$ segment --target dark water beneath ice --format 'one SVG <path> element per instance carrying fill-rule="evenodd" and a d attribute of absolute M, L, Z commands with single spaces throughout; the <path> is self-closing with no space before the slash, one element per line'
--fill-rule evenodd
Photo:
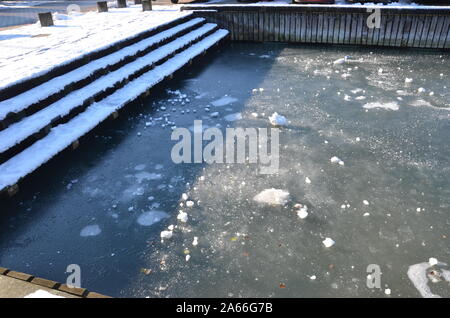
<path fill-rule="evenodd" d="M 79 264 L 82 270 L 82 286 L 111 296 L 152 297 L 260 297 L 384 297 L 388 287 L 392 297 L 419 297 L 419 292 L 449 297 L 450 289 L 445 279 L 447 267 L 442 264 L 438 266 L 443 276 L 438 283 L 419 284 L 425 269 L 411 272 L 413 281 L 407 275 L 409 266 L 426 262 L 433 257 L 444 263 L 450 263 L 450 90 L 449 55 L 441 52 L 300 46 L 276 44 L 233 44 L 208 62 L 190 70 L 184 79 L 170 82 L 170 91 L 156 93 L 135 108 L 129 117 L 101 130 L 73 155 L 56 161 L 40 172 L 40 181 L 12 201 L 2 203 L 0 229 L 0 265 L 58 281 L 65 281 L 67 264 Z M 191 127 L 195 118 L 210 127 L 270 127 L 268 118 L 274 111 L 287 117 L 289 125 L 280 131 L 280 170 L 276 175 L 261 175 L 253 164 L 174 164 L 169 157 L 175 142 L 170 140 L 171 126 Z M 260 206 L 252 198 L 260 192 L 271 187 L 289 191 L 291 199 L 284 207 Z M 381 289 L 369 289 L 366 284 L 366 269 L 369 264 L 378 264 L 382 270 Z M 190 217 L 185 225 L 176 220 L 183 192 L 196 203 L 192 208 L 183 207 Z M 178 225 L 172 238 L 161 244 L 159 234 L 171 224 Z M 295 212 L 294 203 L 308 204 L 309 216 L 301 220 Z M 223 116 L 240 112 L 243 118 L 229 123 Z M 337 65 L 333 61 L 351 54 L 351 62 Z M 327 236 L 337 243 L 328 249 L 321 242 Z M 344 167 L 329 162 L 334 155 L 345 161 Z M 193 238 L 198 236 L 198 246 L 192 246 Z M 218 118 L 211 118 L 211 112 L 219 112 Z M 146 213 L 154 210 L 165 212 L 157 214 Z M 220 99 L 224 106 L 213 106 Z M 405 78 L 413 78 L 412 83 L 405 83 Z M 191 258 L 186 262 L 187 249 Z"/>

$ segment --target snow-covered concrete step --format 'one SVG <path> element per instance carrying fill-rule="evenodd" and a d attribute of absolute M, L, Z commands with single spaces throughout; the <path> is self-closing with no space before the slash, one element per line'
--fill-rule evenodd
<path fill-rule="evenodd" d="M 130 45 L 110 54 L 90 62 L 69 72 L 54 78 L 42 84 L 20 94 L 6 100 L 0 102 L 0 121 L 4 125 L 0 125 L 0 129 L 5 128 L 22 117 L 18 114 L 25 112 L 29 115 L 47 106 L 56 99 L 62 98 L 71 91 L 86 85 L 93 81 L 108 71 L 113 70 L 147 53 L 151 50 L 187 33 L 191 31 L 195 28 L 205 23 L 205 19 L 201 18 L 195 18 L 188 21 L 144 39 L 134 44 Z"/>
<path fill-rule="evenodd" d="M 0 131 L 0 163 L 4 162 L 49 132 L 50 127 L 65 121 L 75 114 L 81 111 L 95 100 L 100 100 L 113 92 L 117 89 L 126 84 L 126 82 L 140 75 L 195 42 L 206 36 L 217 29 L 217 24 L 207 23 L 194 30 L 125 65 L 118 69 L 103 76 L 89 84 L 69 94 L 43 109 Z"/>
<path fill-rule="evenodd" d="M 23 178 L 34 171 L 62 151 L 81 138 L 114 113 L 137 98 L 145 95 L 150 87 L 152 87 L 165 79 L 216 44 L 228 36 L 229 32 L 226 30 L 220 29 L 211 34 L 180 52 L 166 61 L 136 78 L 104 99 L 91 105 L 83 112 L 79 114 L 68 122 L 52 128 L 48 135 L 33 144 L 6 162 L 0 165 L 0 191 L 4 190 L 16 184 Z"/>
<path fill-rule="evenodd" d="M 39 68 L 40 63 L 30 63 L 36 65 L 39 71 L 30 70 L 26 71 L 22 70 L 23 77 L 20 81 L 18 77 L 9 84 L 1 85 L 0 92 L 0 100 L 5 100 L 24 92 L 62 74 L 67 73 L 89 62 L 110 54 L 120 49 L 128 46 L 194 18 L 193 13 L 186 13 L 166 14 L 161 11 L 161 18 L 153 16 L 153 21 L 148 21 L 148 24 L 138 17 L 129 25 L 120 26 L 121 23 L 115 25 L 121 29 L 117 31 L 117 40 L 111 37 L 111 33 L 115 33 L 114 28 L 110 29 L 104 29 L 105 26 L 111 24 L 99 25 L 99 30 L 91 29 L 92 25 L 80 33 L 89 41 L 82 41 L 85 39 L 75 36 L 81 40 L 82 50 L 67 50 L 69 53 L 65 61 L 60 55 L 53 66 L 49 63 L 43 63 L 49 68 L 43 69 Z M 91 43 L 88 38 L 102 33 L 107 31 L 110 35 L 105 37 L 109 41 L 100 41 L 103 45 L 98 46 L 94 41 L 92 48 L 85 45 Z M 56 44 L 55 50 L 59 52 L 61 48 L 64 51 L 63 45 L 59 46 L 61 42 L 74 43 L 70 46 L 76 46 L 78 42 L 72 42 L 71 39 L 65 39 L 57 37 L 58 41 L 50 41 Z M 103 21 L 113 17 L 108 14 L 100 19 Z M 122 14 L 116 15 L 114 12 L 115 19 L 121 20 Z M 47 50 L 52 50 L 52 46 L 45 46 Z M 135 24 L 136 20 L 142 23 L 138 26 Z M 129 35 L 124 37 L 124 33 Z M 73 54 L 78 51 L 78 55 Z M 159 14 L 155 11 L 151 11 L 157 14 Z"/>

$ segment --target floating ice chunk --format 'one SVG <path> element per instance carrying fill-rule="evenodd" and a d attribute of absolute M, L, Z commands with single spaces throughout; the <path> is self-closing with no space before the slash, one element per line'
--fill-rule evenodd
<path fill-rule="evenodd" d="M 310 280 L 316 280 L 317 276 L 316 278 L 316 275 L 312 275 L 311 277 L 310 275 Z"/>
<path fill-rule="evenodd" d="M 136 166 L 135 165 L 134 170 L 138 171 L 141 171 L 145 169 L 145 164 L 140 164 Z"/>
<path fill-rule="evenodd" d="M 182 196 L 182 200 L 185 201 L 188 199 L 188 195 L 185 193 L 183 193 Z"/>
<path fill-rule="evenodd" d="M 210 114 L 210 117 L 215 118 L 217 118 L 219 116 L 219 112 L 214 112 Z"/>
<path fill-rule="evenodd" d="M 191 256 L 191 254 L 190 256 L 189 254 L 185 256 L 186 263 L 187 262 L 190 260 Z"/>
<path fill-rule="evenodd" d="M 174 232 L 165 230 L 161 232 L 160 235 L 161 239 L 170 239 L 173 235 L 173 233 Z"/>
<path fill-rule="evenodd" d="M 310 178 L 306 177 L 305 180 L 306 183 L 308 184 L 312 183 L 311 182 Z"/>
<path fill-rule="evenodd" d="M 193 207 L 194 206 L 194 202 L 190 200 L 186 202 L 186 206 L 189 207 Z"/>
<path fill-rule="evenodd" d="M 336 242 L 332 239 L 327 237 L 328 238 L 326 238 L 321 242 L 325 245 L 324 246 L 328 248 L 329 247 L 333 246 L 335 243 Z"/>
<path fill-rule="evenodd" d="M 197 246 L 198 244 L 198 237 L 194 237 L 192 244 L 193 246 Z"/>
<path fill-rule="evenodd" d="M 383 103 L 377 102 L 373 102 L 371 103 L 367 103 L 362 107 L 366 109 L 380 108 L 384 109 L 393 110 L 395 111 L 399 109 L 398 103 L 396 102 L 391 102 Z"/>
<path fill-rule="evenodd" d="M 360 96 L 355 97 L 356 100 L 365 100 L 366 98 L 367 97 L 362 95 Z"/>
<path fill-rule="evenodd" d="M 424 93 L 426 91 L 425 88 L 421 87 L 419 88 L 418 89 L 418 93 Z"/>
<path fill-rule="evenodd" d="M 370 213 L 367 212 L 362 215 L 366 217 L 371 215 L 370 214 Z"/>
<path fill-rule="evenodd" d="M 188 220 L 188 214 L 186 212 L 180 211 L 179 210 L 179 215 L 178 213 L 177 219 L 184 223 L 186 223 Z"/>
<path fill-rule="evenodd" d="M 331 163 L 336 163 L 340 165 L 344 165 L 344 161 L 343 161 L 339 158 L 336 156 L 332 156 L 334 157 L 330 158 Z"/>
<path fill-rule="evenodd" d="M 300 208 L 300 209 L 297 213 L 298 217 L 302 219 L 305 219 L 308 215 L 308 211 L 307 213 L 308 207 L 305 205 Z"/>
<path fill-rule="evenodd" d="M 413 79 L 411 78 L 405 78 L 405 83 L 409 83 L 413 82 Z"/>
<path fill-rule="evenodd" d="M 343 203 L 341 206 L 341 209 L 345 209 L 346 207 L 345 203 L 344 205 Z"/>
<path fill-rule="evenodd" d="M 369 202 L 367 200 L 363 200 L 363 204 L 365 205 L 369 205 Z"/>
<path fill-rule="evenodd" d="M 101 232 L 101 228 L 98 226 L 100 225 L 89 225 L 85 227 L 80 231 L 80 236 L 85 237 L 96 236 L 100 234 Z"/>
<path fill-rule="evenodd" d="M 266 189 L 261 192 L 255 196 L 253 197 L 254 201 L 265 204 L 272 205 L 284 205 L 288 202 L 289 198 L 289 192 L 279 189 L 272 188 L 270 189 Z"/>
<path fill-rule="evenodd" d="M 169 225 L 168 228 L 170 231 L 173 231 L 175 227 L 174 225 Z"/>
<path fill-rule="evenodd" d="M 391 293 L 391 289 L 387 288 L 387 290 L 386 288 L 384 292 L 386 295 L 390 295 Z"/>
<path fill-rule="evenodd" d="M 439 263 L 437 259 L 435 258 L 429 258 L 429 265 L 432 266 L 437 265 Z"/>
<path fill-rule="evenodd" d="M 151 211 L 145 212 L 140 215 L 137 220 L 138 224 L 142 225 L 143 226 L 150 226 L 161 221 L 162 220 L 169 217 L 170 216 L 166 213 L 162 211 L 153 210 Z"/>
<path fill-rule="evenodd" d="M 236 102 L 238 99 L 228 96 L 225 96 L 221 98 L 212 102 L 211 104 L 214 106 L 219 107 L 223 106 Z"/>
<path fill-rule="evenodd" d="M 269 117 L 269 119 L 270 123 L 274 126 L 285 126 L 288 124 L 287 121 L 287 120 L 284 116 L 280 115 L 276 112 Z"/>
<path fill-rule="evenodd" d="M 363 89 L 359 88 L 357 88 L 350 91 L 354 94 L 356 94 L 363 91 Z"/>
<path fill-rule="evenodd" d="M 227 121 L 234 121 L 242 119 L 242 117 L 241 113 L 235 113 L 227 115 L 223 118 Z"/>
<path fill-rule="evenodd" d="M 383 69 L 381 68 L 378 69 L 378 74 L 381 74 L 379 75 L 383 74 Z"/>
<path fill-rule="evenodd" d="M 432 293 L 428 285 L 427 271 L 430 266 L 429 262 L 418 263 L 420 264 L 411 265 L 407 272 L 408 277 L 412 282 L 415 287 L 424 298 L 441 298 L 440 296 Z"/>
<path fill-rule="evenodd" d="M 137 178 L 138 183 L 142 183 L 142 181 L 147 180 L 158 180 L 162 178 L 161 174 L 154 173 L 150 173 L 145 171 L 143 171 L 136 174 L 135 173 L 136 180 Z"/>
<path fill-rule="evenodd" d="M 258 113 L 253 112 L 252 114 L 251 112 L 252 117 L 258 118 L 256 117 L 258 117 Z"/>
<path fill-rule="evenodd" d="M 356 137 L 355 141 L 356 140 L 358 143 L 360 141 L 360 137 Z"/>
<path fill-rule="evenodd" d="M 344 58 L 340 58 L 340 59 L 334 61 L 333 64 L 338 65 L 343 64 L 349 61 L 350 61 L 351 56 L 350 58 L 350 56 L 345 56 Z"/>
<path fill-rule="evenodd" d="M 351 96 L 350 96 L 346 94 L 345 93 L 344 100 L 349 101 L 351 101 Z"/>

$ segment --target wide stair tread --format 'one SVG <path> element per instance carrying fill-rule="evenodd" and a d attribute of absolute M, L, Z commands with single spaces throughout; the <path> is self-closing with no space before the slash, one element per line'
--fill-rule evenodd
<path fill-rule="evenodd" d="M 217 25 L 211 23 L 207 23 L 183 36 L 156 49 L 134 61 L 125 65 L 118 69 L 103 76 L 91 83 L 69 94 L 38 112 L 21 120 L 21 121 L 10 126 L 6 129 L 0 132 L 0 161 L 4 162 L 24 147 L 35 141 L 35 139 L 48 133 L 50 127 L 55 125 L 73 112 L 86 107 L 93 102 L 95 98 L 100 99 L 106 94 L 110 94 L 129 79 L 145 71 L 171 55 L 175 54 L 178 50 L 182 49 L 216 29 Z"/>
<path fill-rule="evenodd" d="M 149 37 L 129 46 L 123 48 L 115 52 L 90 62 L 69 72 L 54 78 L 46 82 L 27 91 L 6 100 L 0 102 L 0 121 L 4 120 L 8 117 L 12 117 L 24 111 L 30 112 L 30 108 L 47 100 L 51 100 L 51 97 L 59 93 L 69 93 L 72 86 L 81 84 L 81 87 L 96 79 L 96 75 L 100 76 L 105 72 L 125 62 L 130 62 L 149 50 L 160 44 L 179 36 L 204 23 L 205 18 L 195 18 Z M 60 98 L 64 96 L 57 96 Z"/>
<path fill-rule="evenodd" d="M 146 93 L 149 88 L 157 84 L 187 64 L 197 56 L 201 54 L 226 37 L 230 33 L 226 30 L 220 29 L 211 34 L 180 52 L 166 61 L 136 78 L 104 99 L 91 105 L 85 110 L 66 123 L 52 128 L 48 135 L 33 144 L 6 162 L 0 165 L 0 191 L 15 184 L 22 178 L 35 170 L 83 136 L 93 129 L 100 123 L 127 104 Z"/>

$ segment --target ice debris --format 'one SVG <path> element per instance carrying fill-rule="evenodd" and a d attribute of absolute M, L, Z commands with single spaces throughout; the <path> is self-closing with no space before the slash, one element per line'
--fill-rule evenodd
<path fill-rule="evenodd" d="M 270 189 L 266 189 L 262 191 L 258 194 L 253 197 L 254 201 L 265 204 L 272 205 L 284 205 L 288 202 L 289 198 L 289 192 L 279 189 L 272 188 Z"/>

